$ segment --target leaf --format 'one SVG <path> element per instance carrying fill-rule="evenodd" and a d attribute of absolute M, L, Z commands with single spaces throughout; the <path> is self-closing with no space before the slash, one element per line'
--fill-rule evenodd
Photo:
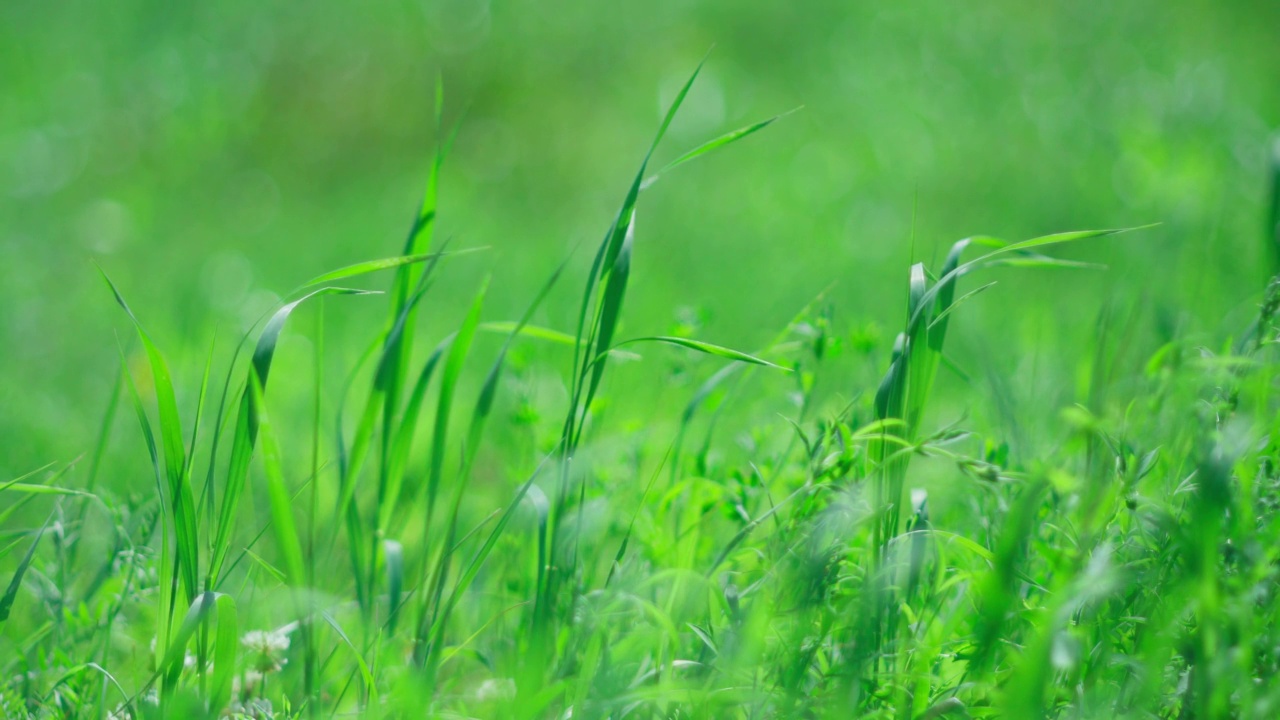
<path fill-rule="evenodd" d="M 631 339 L 618 344 L 615 348 L 631 344 L 643 342 L 656 342 L 674 345 L 730 360 L 777 369 L 786 372 L 792 372 L 791 369 L 736 350 L 705 342 L 685 338 L 669 336 L 651 336 Z"/>
<path fill-rule="evenodd" d="M 469 311 L 451 345 L 443 370 L 436 414 L 436 422 L 433 431 L 427 488 L 427 526 L 431 524 L 431 517 L 443 470 L 449 420 L 454 395 L 459 377 L 477 328 L 488 283 L 486 278 Z"/>
<path fill-rule="evenodd" d="M 324 283 L 331 282 L 381 271 L 443 258 L 479 252 L 488 249 L 481 247 L 453 251 L 449 252 L 443 251 L 432 253 L 421 253 L 384 258 L 366 261 L 346 266 L 317 276 L 302 284 L 298 289 L 303 289 Z"/>
<path fill-rule="evenodd" d="M 193 599 L 198 589 L 198 561 L 199 545 L 194 500 L 190 486 L 181 425 L 172 380 L 165 360 L 108 275 L 99 266 L 99 271 L 120 306 L 132 321 L 148 357 L 156 396 L 161 443 L 175 533 L 175 547 L 177 554 L 178 571 L 187 600 Z"/>
<path fill-rule="evenodd" d="M 215 607 L 215 599 L 218 594 L 211 591 L 205 591 L 198 596 L 189 608 L 179 628 L 165 652 L 156 674 L 166 674 L 174 673 L 180 670 L 184 661 L 187 644 L 197 629 Z"/>
<path fill-rule="evenodd" d="M 464 449 L 464 458 L 444 547 L 436 573 L 437 583 L 433 601 L 439 609 L 439 599 L 455 549 L 454 540 L 463 495 L 469 484 L 470 475 L 483 435 L 484 428 L 490 415 L 507 353 L 516 338 L 549 294 L 568 264 L 567 258 L 551 275 L 512 329 L 487 374 L 473 412 Z M 431 649 L 440 647 L 444 624 L 461 595 L 465 591 L 487 555 L 487 550 L 473 560 L 467 572 L 456 582 L 443 609 L 438 613 L 431 629 Z M 438 653 L 432 653 L 431 662 L 438 666 Z M 505 525 L 505 515 L 497 532 Z M 426 629 L 419 627 L 420 634 Z M 489 542 L 486 547 L 493 547 Z"/>
<path fill-rule="evenodd" d="M 0 491 L 9 490 L 20 493 L 43 495 L 60 495 L 83 496 L 92 496 L 92 494 L 87 492 L 72 489 L 41 485 L 34 485 L 26 483 L 20 483 L 12 481 L 7 484 L 0 487 Z"/>
<path fill-rule="evenodd" d="M 572 346 L 577 344 L 577 339 L 573 336 L 563 332 L 538 326 L 526 325 L 521 325 L 517 322 L 509 321 L 494 321 L 479 324 L 479 329 L 483 331 L 509 335 L 513 333 L 523 336 Z"/>
<path fill-rule="evenodd" d="M 302 548 L 292 513 L 291 498 L 283 475 L 280 449 L 262 399 L 260 386 L 256 382 L 252 386 L 258 413 L 263 466 L 266 472 L 268 495 L 273 528 L 278 549 L 284 561 L 286 585 L 296 586 L 305 580 Z"/>
<path fill-rule="evenodd" d="M 215 601 L 217 628 L 213 649 L 213 674 L 210 695 L 210 707 L 216 711 L 226 706 L 231 694 L 232 680 L 236 672 L 236 658 L 239 647 L 239 635 L 238 614 L 234 598 L 226 594 L 218 594 Z"/>
<path fill-rule="evenodd" d="M 39 542 L 53 518 L 52 513 L 37 533 L 22 561 L 18 565 L 5 593 L 0 599 L 0 623 L 6 622 L 9 617 L 24 576 L 33 560 Z"/>
<path fill-rule="evenodd" d="M 377 690 L 373 676 L 361 653 L 351 641 L 343 629 L 338 623 L 327 611 L 322 610 L 318 613 L 332 628 L 343 642 L 351 651 L 356 661 L 367 689 L 372 699 L 376 700 Z"/>
<path fill-rule="evenodd" d="M 732 131 L 702 144 L 678 157 L 665 165 L 661 170 L 643 181 L 641 189 L 647 188 L 657 181 L 663 175 L 677 167 L 710 152 L 738 141 L 767 127 L 777 121 L 802 109 L 798 107 L 792 110 Z"/>
<path fill-rule="evenodd" d="M 266 325 L 253 352 L 252 363 L 241 398 L 224 493 L 213 543 L 209 575 L 211 587 L 216 587 L 230 545 L 231 533 L 235 523 L 239 501 L 246 482 L 250 462 L 257 439 L 258 427 L 258 410 L 254 402 L 253 383 L 261 383 L 261 394 L 265 396 L 268 378 L 279 336 L 292 311 L 311 298 L 327 295 L 368 295 L 367 291 L 333 287 L 326 287 L 312 292 L 279 308 Z"/>

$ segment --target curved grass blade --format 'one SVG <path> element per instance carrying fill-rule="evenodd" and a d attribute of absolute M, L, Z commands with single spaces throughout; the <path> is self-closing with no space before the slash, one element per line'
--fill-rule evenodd
<path fill-rule="evenodd" d="M 358 649 L 351 641 L 339 623 L 326 611 L 322 610 L 318 613 L 335 632 L 346 646 L 350 649 L 355 659 L 372 701 L 376 701 L 377 691 L 374 679 L 368 665 Z"/>
<path fill-rule="evenodd" d="M 264 395 L 279 336 L 292 311 L 309 299 L 325 295 L 368 295 L 369 291 L 328 287 L 313 291 L 277 310 L 266 325 L 256 345 L 249 374 L 241 399 L 225 488 L 212 549 L 209 577 L 209 587 L 216 587 L 230 545 L 231 531 L 234 526 L 240 497 L 243 493 L 251 457 L 257 440 L 258 426 L 258 409 L 254 402 L 253 383 L 260 383 Z"/>

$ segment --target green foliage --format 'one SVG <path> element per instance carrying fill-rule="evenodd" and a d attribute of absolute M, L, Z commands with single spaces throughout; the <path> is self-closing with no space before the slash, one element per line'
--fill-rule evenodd
<path fill-rule="evenodd" d="M 1094 266 L 1039 253 L 1074 243 L 1082 255 L 1103 254 L 1121 230 L 1066 232 L 1010 243 L 979 235 L 953 244 L 940 264 L 909 263 L 901 333 L 884 349 L 875 330 L 846 323 L 830 290 L 821 292 L 754 353 L 696 339 L 697 323 L 629 335 L 652 241 L 637 221 L 641 197 L 669 170 L 755 134 L 781 115 L 705 141 L 650 175 L 649 169 L 702 71 L 701 64 L 677 91 L 593 256 L 573 312 L 556 313 L 557 288 L 578 269 L 572 256 L 554 268 L 514 320 L 504 320 L 505 265 L 497 261 L 466 304 L 432 287 L 452 283 L 469 250 L 433 249 L 444 160 L 451 143 L 437 89 L 436 150 L 401 255 L 322 272 L 277 303 L 234 349 L 222 374 L 212 347 L 191 400 L 114 282 L 107 281 L 142 351 L 120 350 L 120 372 L 86 469 L 51 464 L 0 485 L 1 558 L 14 569 L 0 606 L 2 711 L 13 717 L 194 717 L 837 718 L 1273 718 L 1280 695 L 1267 681 L 1280 671 L 1280 444 L 1277 339 L 1280 279 L 1271 281 L 1251 314 L 1210 329 L 1164 328 L 1158 341 L 1138 331 L 1146 310 L 1113 307 L 1090 342 L 1046 372 L 1031 410 L 1009 399 L 1001 359 L 1037 352 L 1012 329 L 1028 318 L 1052 329 L 1057 316 L 1027 311 L 1037 286 L 961 286 L 975 273 L 1045 274 Z M 373 294 L 328 283 L 375 277 L 392 270 L 384 319 L 333 336 L 330 315 L 362 312 L 345 301 L 323 311 L 326 296 Z M 120 395 L 133 407 L 143 443 L 110 433 Z M 116 481 L 142 460 L 150 463 L 153 489 Z M 967 323 L 971 311 L 999 317 L 1005 332 L 985 335 Z M 303 370 L 289 348 L 309 341 L 313 365 Z M 197 457 L 207 480 L 196 488 Z"/>

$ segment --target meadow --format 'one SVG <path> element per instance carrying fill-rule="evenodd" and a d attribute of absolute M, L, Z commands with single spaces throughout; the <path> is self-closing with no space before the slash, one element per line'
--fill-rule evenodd
<path fill-rule="evenodd" d="M 324 2 L 307 13 L 226 3 L 196 9 L 129 0 L 110 9 L 15 2 L 0 9 L 0 66 L 11 72 L 1 117 L 0 343 L 0 711 L 12 718 L 276 717 L 469 718 L 1270 718 L 1280 714 L 1280 454 L 1276 349 L 1280 316 L 1280 100 L 1277 8 L 1265 3 L 961 8 L 935 1 L 892 8 L 662 2 L 613 10 L 460 1 L 371 5 L 355 18 Z"/>

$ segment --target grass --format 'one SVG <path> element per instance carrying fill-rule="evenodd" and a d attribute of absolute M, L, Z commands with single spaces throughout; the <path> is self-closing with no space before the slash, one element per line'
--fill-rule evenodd
<path fill-rule="evenodd" d="M 765 346 L 749 353 L 683 334 L 630 336 L 625 331 L 634 255 L 644 253 L 643 194 L 655 182 L 679 182 L 672 169 L 751 135 L 774 121 L 757 122 L 695 147 L 653 175 L 649 164 L 699 72 L 676 95 L 596 251 L 580 292 L 573 332 L 534 324 L 575 266 L 561 263 L 515 321 L 486 315 L 487 280 L 480 284 L 453 332 L 428 338 L 422 316 L 463 309 L 429 292 L 454 263 L 484 262 L 435 239 L 439 181 L 452 134 L 437 114 L 438 151 L 400 255 L 348 266 L 308 281 L 243 338 L 221 371 L 212 348 L 194 392 L 176 386 L 163 352 L 125 300 L 127 289 L 106 281 L 133 328 L 121 340 L 121 375 L 89 460 L 52 465 L 0 484 L 5 539 L 0 554 L 13 573 L 0 604 L 7 653 L 0 661 L 0 702 L 9 717 L 244 717 L 783 718 L 1270 718 L 1280 711 L 1280 641 L 1276 330 L 1280 280 L 1262 289 L 1252 323 L 1205 337 L 1174 334 L 1142 356 L 1121 348 L 1138 311 L 1101 321 L 1093 358 L 1081 351 L 1076 401 L 1057 408 L 1066 431 L 1031 454 L 978 417 L 947 417 L 931 404 L 937 383 L 971 381 L 947 351 L 971 300 L 998 295 L 1012 323 L 1019 299 L 987 279 L 994 271 L 1077 272 L 1082 264 L 1042 254 L 1059 245 L 1117 243 L 1116 230 L 1060 233 L 1012 243 L 981 236 L 957 242 L 940 265 L 912 264 L 906 276 L 903 327 L 887 357 L 871 355 L 880 384 L 850 386 L 850 354 L 823 291 Z M 651 409 L 660 422 L 613 417 L 608 395 L 638 351 L 640 363 L 683 352 L 702 383 L 681 404 Z M 133 408 L 143 450 L 154 479 L 152 492 L 124 494 L 101 482 L 103 450 L 122 404 Z M 313 355 L 306 403 L 279 397 L 275 354 L 289 334 L 309 337 Z M 369 302 L 386 302 L 384 322 L 362 339 L 327 335 L 326 317 Z M 555 360 L 562 396 L 529 409 L 511 399 L 534 372 L 530 358 Z M 326 371 L 328 353 L 348 342 L 360 360 L 337 374 Z M 332 285 L 375 283 L 391 273 L 386 294 Z M 1015 341 L 982 337 L 993 353 L 1018 352 Z"/>

